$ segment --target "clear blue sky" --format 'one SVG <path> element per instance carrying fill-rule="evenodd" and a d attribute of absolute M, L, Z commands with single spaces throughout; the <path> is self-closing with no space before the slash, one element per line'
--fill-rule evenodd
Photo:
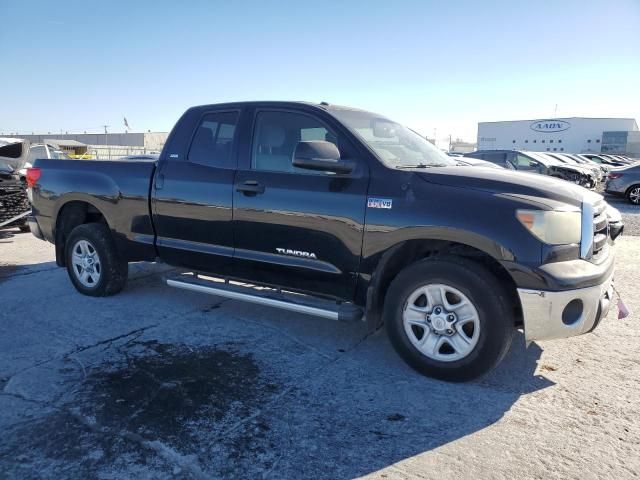
<path fill-rule="evenodd" d="M 186 107 L 197 104 L 256 99 L 325 101 L 378 111 L 432 137 L 435 128 L 439 137 L 451 135 L 474 140 L 477 121 L 550 117 L 558 103 L 557 116 L 622 116 L 640 119 L 640 0 L 436 1 L 212 1 L 70 1 L 0 0 L 0 132 L 99 131 L 102 124 L 110 125 L 109 131 L 123 131 L 123 115 L 134 130 L 167 131 Z"/>

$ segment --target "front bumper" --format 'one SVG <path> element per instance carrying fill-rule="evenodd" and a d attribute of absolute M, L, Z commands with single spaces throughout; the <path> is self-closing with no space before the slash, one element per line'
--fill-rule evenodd
<path fill-rule="evenodd" d="M 525 337 L 525 341 L 556 339 L 579 335 L 592 331 L 608 313 L 613 299 L 613 274 L 604 283 L 595 286 L 563 291 L 550 291 L 523 289 L 518 289 L 523 314 Z"/>
<path fill-rule="evenodd" d="M 42 233 L 39 225 L 37 221 L 35 216 L 31 215 L 27 217 L 27 222 L 30 228 L 31 233 L 37 238 L 43 240 L 44 240 L 44 237 Z"/>

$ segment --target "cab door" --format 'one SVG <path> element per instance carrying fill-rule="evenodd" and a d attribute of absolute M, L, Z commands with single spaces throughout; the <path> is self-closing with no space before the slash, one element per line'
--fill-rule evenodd
<path fill-rule="evenodd" d="M 233 257 L 233 233 L 232 216 L 233 186 L 237 163 L 237 128 L 241 110 L 214 110 L 205 112 L 191 125 L 196 125 L 186 137 L 187 149 L 171 151 L 160 161 L 152 189 L 152 204 L 157 238 L 156 243 L 159 254 L 167 263 L 223 275 L 230 274 Z"/>
<path fill-rule="evenodd" d="M 353 298 L 361 253 L 368 181 L 368 167 L 359 159 L 354 157 L 354 148 L 324 121 L 311 113 L 287 109 L 259 109 L 255 112 L 251 145 L 240 159 L 233 192 L 235 251 L 233 271 L 235 277 L 271 284 L 294 290 L 320 293 L 346 299 Z M 341 157 L 355 160 L 356 167 L 350 174 L 337 174 L 299 169 L 292 165 L 294 148 L 300 140 L 323 140 L 335 143 L 341 153 Z"/>

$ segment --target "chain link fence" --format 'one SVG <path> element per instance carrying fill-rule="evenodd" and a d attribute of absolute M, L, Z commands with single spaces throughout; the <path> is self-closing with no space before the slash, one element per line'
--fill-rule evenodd
<path fill-rule="evenodd" d="M 115 160 L 126 156 L 137 155 L 159 154 L 161 150 L 155 149 L 151 149 L 143 147 L 129 146 L 90 146 L 85 154 L 79 155 L 71 155 L 72 158 L 83 159 Z"/>

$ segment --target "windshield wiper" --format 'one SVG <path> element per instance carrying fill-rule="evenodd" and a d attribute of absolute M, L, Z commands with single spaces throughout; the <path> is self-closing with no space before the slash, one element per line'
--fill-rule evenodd
<path fill-rule="evenodd" d="M 420 168 L 424 168 L 443 167 L 448 166 L 450 165 L 442 164 L 417 164 L 415 165 L 399 165 L 394 167 L 397 169 L 401 169 Z"/>
<path fill-rule="evenodd" d="M 397 169 L 401 169 L 420 168 L 429 168 L 434 165 L 421 164 L 417 164 L 415 165 L 399 165 L 394 167 Z"/>

